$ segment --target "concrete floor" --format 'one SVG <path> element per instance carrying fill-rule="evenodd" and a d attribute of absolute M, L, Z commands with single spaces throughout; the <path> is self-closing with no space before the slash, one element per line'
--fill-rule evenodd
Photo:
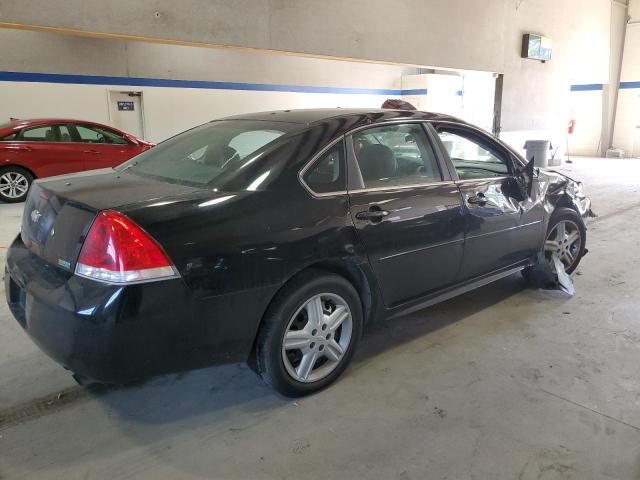
<path fill-rule="evenodd" d="M 638 321 L 640 277 L 640 160 L 578 159 L 564 171 L 583 180 L 600 217 L 589 222 L 588 254 L 575 277 L 577 293 L 571 300 L 557 294 L 527 289 L 518 275 L 419 313 L 378 326 L 366 334 L 354 364 L 337 384 L 315 396 L 295 401 L 282 398 L 265 386 L 242 364 L 161 377 L 141 386 L 98 392 L 75 386 L 68 373 L 40 353 L 10 316 L 3 300 L 0 310 L 0 478 L 93 479 L 153 478 L 188 479 L 296 479 L 355 478 L 408 479 L 640 479 L 640 325 Z M 0 205 L 0 257 L 18 229 L 21 205 Z"/>

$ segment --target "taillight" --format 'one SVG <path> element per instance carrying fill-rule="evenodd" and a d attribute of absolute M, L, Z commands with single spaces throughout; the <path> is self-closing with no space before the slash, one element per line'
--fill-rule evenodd
<path fill-rule="evenodd" d="M 100 281 L 119 284 L 163 279 L 177 276 L 171 261 L 160 245 L 147 233 L 128 217 L 115 211 L 107 210 L 98 213 L 86 237 L 79 256 L 75 271 L 78 275 Z"/>

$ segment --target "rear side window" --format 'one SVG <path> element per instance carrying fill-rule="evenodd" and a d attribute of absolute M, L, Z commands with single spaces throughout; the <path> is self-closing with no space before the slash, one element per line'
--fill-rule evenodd
<path fill-rule="evenodd" d="M 0 141 L 12 141 L 16 139 L 17 137 L 17 133 L 15 132 L 0 138 Z"/>
<path fill-rule="evenodd" d="M 54 128 L 51 124 L 46 126 L 27 128 L 23 129 L 17 136 L 17 140 L 21 141 L 34 142 L 56 142 Z"/>
<path fill-rule="evenodd" d="M 344 142 L 340 141 L 314 162 L 306 171 L 303 176 L 303 181 L 313 192 L 318 193 L 342 192 L 346 190 L 346 178 L 344 154 Z"/>
<path fill-rule="evenodd" d="M 66 142 L 64 143 L 73 142 L 73 138 L 68 126 L 66 125 L 59 125 L 58 128 L 58 132 L 60 140 L 60 142 Z"/>
<path fill-rule="evenodd" d="M 442 178 L 434 151 L 421 125 L 413 123 L 375 127 L 353 134 L 354 151 L 361 175 L 364 188 L 373 188 L 416 185 L 441 181 Z"/>

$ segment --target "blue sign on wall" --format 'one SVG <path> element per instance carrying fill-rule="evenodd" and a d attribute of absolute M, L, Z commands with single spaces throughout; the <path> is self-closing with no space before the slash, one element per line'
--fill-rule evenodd
<path fill-rule="evenodd" d="M 118 101 L 117 103 L 118 111 L 134 111 L 134 102 L 124 101 Z"/>

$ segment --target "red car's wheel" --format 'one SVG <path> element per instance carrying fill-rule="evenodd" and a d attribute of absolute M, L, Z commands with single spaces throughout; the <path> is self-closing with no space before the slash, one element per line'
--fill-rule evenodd
<path fill-rule="evenodd" d="M 33 181 L 33 176 L 27 171 L 19 167 L 10 167 L 12 166 L 0 169 L 0 199 L 5 202 L 12 203 L 24 201 Z"/>

